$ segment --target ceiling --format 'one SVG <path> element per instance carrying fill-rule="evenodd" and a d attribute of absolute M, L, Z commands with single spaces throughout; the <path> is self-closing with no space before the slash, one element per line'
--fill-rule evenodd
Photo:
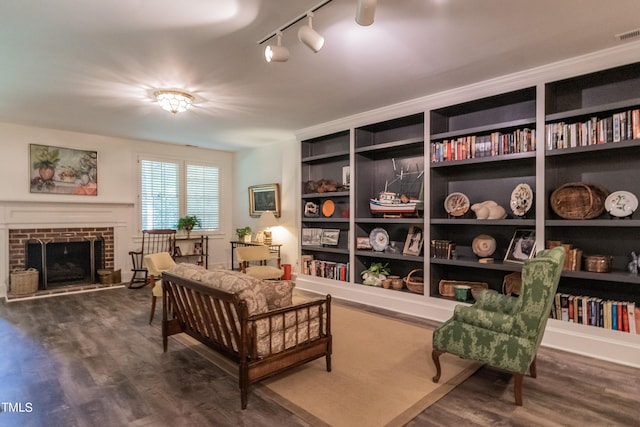
<path fill-rule="evenodd" d="M 640 27 L 640 1 L 636 0 L 474 0 L 379 0 L 374 24 L 365 28 L 354 23 L 356 0 L 334 0 L 314 13 L 313 28 L 325 37 L 325 47 L 316 55 L 297 40 L 297 31 L 306 21 L 299 22 L 284 32 L 282 43 L 292 52 L 288 62 L 267 64 L 263 57 L 264 46 L 256 43 L 321 2 L 317 0 L 1 0 L 0 9 L 0 121 L 81 132 L 229 150 L 238 150 L 292 138 L 296 130 L 429 94 L 633 41 L 622 42 L 614 36 Z M 162 110 L 149 96 L 157 88 L 180 88 L 194 93 L 198 101 L 190 111 L 175 115 Z"/>

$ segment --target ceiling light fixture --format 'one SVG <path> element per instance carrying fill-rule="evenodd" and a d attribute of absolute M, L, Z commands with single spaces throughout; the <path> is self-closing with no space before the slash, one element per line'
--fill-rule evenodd
<path fill-rule="evenodd" d="M 358 0 L 357 5 L 355 22 L 362 26 L 367 26 L 371 25 L 374 21 L 377 0 Z"/>
<path fill-rule="evenodd" d="M 157 90 L 154 94 L 159 105 L 165 110 L 174 114 L 186 111 L 190 108 L 195 100 L 194 96 L 186 92 L 175 90 Z"/>
<path fill-rule="evenodd" d="M 309 24 L 301 28 L 298 33 L 299 39 L 306 45 L 315 52 L 318 52 L 322 47 L 324 43 L 324 38 L 311 28 L 311 15 L 318 10 L 333 0 L 323 0 L 307 12 L 297 17 L 283 25 L 257 42 L 260 45 L 274 37 L 278 36 L 278 44 L 268 46 L 265 50 L 265 57 L 268 62 L 285 62 L 288 58 L 288 50 L 280 45 L 280 37 L 284 31 L 307 17 L 309 20 Z M 278 60 L 276 56 L 277 51 L 282 49 L 286 50 L 286 59 Z M 271 60 L 268 59 L 271 54 Z"/>
<path fill-rule="evenodd" d="M 267 62 L 286 62 L 289 58 L 289 51 L 285 46 L 281 46 L 281 42 L 282 32 L 277 32 L 277 45 L 268 45 L 265 49 L 265 58 Z"/>
<path fill-rule="evenodd" d="M 298 32 L 298 39 L 309 48 L 316 53 L 323 47 L 324 43 L 324 38 L 317 32 L 312 28 L 312 21 L 313 13 L 309 12 L 307 15 L 308 19 L 308 25 L 301 27 Z"/>

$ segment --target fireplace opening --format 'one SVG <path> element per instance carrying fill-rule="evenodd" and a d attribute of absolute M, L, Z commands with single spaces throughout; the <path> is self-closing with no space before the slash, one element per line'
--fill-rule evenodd
<path fill-rule="evenodd" d="M 47 242 L 39 240 L 32 240 L 27 243 L 27 268 L 36 268 L 39 272 L 39 289 L 45 290 L 51 287 L 76 284 L 96 283 L 96 270 L 104 267 L 103 239 L 92 239 L 83 241 L 65 242 Z"/>

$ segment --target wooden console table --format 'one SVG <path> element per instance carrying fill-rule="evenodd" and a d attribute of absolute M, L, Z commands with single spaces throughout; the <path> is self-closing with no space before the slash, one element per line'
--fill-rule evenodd
<path fill-rule="evenodd" d="M 264 243 L 255 242 L 231 241 L 231 266 L 232 270 L 240 270 L 240 266 L 235 267 L 235 247 L 252 246 L 262 246 Z M 273 243 L 268 246 L 271 254 L 275 255 L 275 259 L 277 260 L 277 267 L 281 269 L 281 255 L 280 250 L 282 245 Z"/>

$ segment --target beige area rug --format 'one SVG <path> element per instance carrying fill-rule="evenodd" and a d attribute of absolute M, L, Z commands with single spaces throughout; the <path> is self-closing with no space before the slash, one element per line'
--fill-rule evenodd
<path fill-rule="evenodd" d="M 248 403 L 251 407 L 251 394 L 259 387 L 285 407 L 313 425 L 350 426 L 401 426 L 412 419 L 474 373 L 481 365 L 446 354 L 441 355 L 442 376 L 438 384 L 431 382 L 436 370 L 431 359 L 431 330 L 402 321 L 356 309 L 344 307 L 334 303 L 332 307 L 332 327 L 333 341 L 332 372 L 327 372 L 324 357 L 250 387 Z M 190 347 L 233 375 L 237 376 L 237 369 L 213 352 L 186 335 L 182 334 L 175 337 L 181 342 Z"/>

